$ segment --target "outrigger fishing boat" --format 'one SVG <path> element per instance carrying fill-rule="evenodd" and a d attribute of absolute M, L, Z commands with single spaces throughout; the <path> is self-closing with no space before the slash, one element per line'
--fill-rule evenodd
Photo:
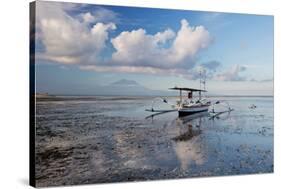
<path fill-rule="evenodd" d="M 178 111 L 178 115 L 181 116 L 185 116 L 201 112 L 205 112 L 208 111 L 209 107 L 212 103 L 205 98 L 202 98 L 202 92 L 208 92 L 205 90 L 191 88 L 181 87 L 172 87 L 174 88 L 170 88 L 170 90 L 178 90 L 179 92 L 179 99 L 180 100 L 176 101 L 176 105 L 171 105 L 172 109 L 161 110 L 155 109 L 153 107 L 154 103 L 153 101 L 151 109 L 146 109 L 146 111 L 161 113 L 164 113 L 174 111 Z M 194 91 L 199 93 L 198 99 L 194 99 L 193 95 Z M 163 100 L 164 104 L 169 102 L 164 98 L 162 98 L 158 97 Z M 184 98 L 183 92 L 187 92 L 187 98 Z"/>
<path fill-rule="evenodd" d="M 170 104 L 166 98 L 158 97 L 153 100 L 151 109 L 146 109 L 146 111 L 155 112 L 153 113 L 159 114 L 177 111 L 179 116 L 186 116 L 197 113 L 204 112 L 208 112 L 211 117 L 215 117 L 223 113 L 229 112 L 233 110 L 229 105 L 227 102 L 228 107 L 227 110 L 216 112 L 214 106 L 218 104 L 220 104 L 224 101 L 217 101 L 213 103 L 207 99 L 205 95 L 201 94 L 207 92 L 205 89 L 206 79 L 206 77 L 202 80 L 200 76 L 200 89 L 191 88 L 183 87 L 178 87 L 168 88 L 171 90 L 175 90 L 179 91 L 179 100 L 176 101 L 176 104 Z M 157 99 L 161 99 L 162 101 L 163 102 L 169 104 L 171 107 L 171 109 L 154 109 L 154 104 Z M 195 98 L 193 94 L 194 92 L 198 92 L 198 94 Z M 201 83 L 205 84 L 203 89 L 201 89 Z M 209 112 L 209 108 L 212 104 L 212 108 Z M 184 95 L 183 92 L 187 92 L 187 95 Z"/>
<path fill-rule="evenodd" d="M 172 90 L 178 90 L 180 94 L 179 95 L 179 101 L 177 101 L 177 105 L 176 105 L 178 112 L 179 116 L 183 116 L 190 115 L 196 113 L 208 111 L 209 107 L 211 104 L 212 103 L 205 98 L 202 98 L 202 92 L 208 92 L 205 90 L 190 88 L 175 87 L 173 88 L 169 88 Z M 193 96 L 194 91 L 199 93 L 199 97 L 198 99 L 194 99 Z M 188 95 L 187 94 L 187 99 L 183 99 L 183 91 L 186 91 Z"/>

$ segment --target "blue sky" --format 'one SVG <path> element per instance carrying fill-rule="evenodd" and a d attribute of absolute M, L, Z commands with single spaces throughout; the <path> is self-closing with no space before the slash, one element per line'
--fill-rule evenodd
<path fill-rule="evenodd" d="M 133 80 L 147 89 L 160 90 L 165 90 L 170 87 L 177 86 L 199 87 L 198 74 L 200 70 L 205 70 L 207 74 L 207 89 L 213 94 L 246 95 L 273 95 L 273 17 L 269 16 L 208 12 L 127 7 L 107 6 L 65 3 L 43 2 L 37 2 L 36 33 L 36 86 L 37 92 L 47 92 L 53 94 L 81 94 L 94 95 L 117 81 L 124 79 Z M 114 91 L 103 91 L 109 95 L 114 95 Z"/>

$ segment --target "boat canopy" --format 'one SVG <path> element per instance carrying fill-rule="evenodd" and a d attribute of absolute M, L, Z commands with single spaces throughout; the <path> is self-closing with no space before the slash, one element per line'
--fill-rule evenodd
<path fill-rule="evenodd" d="M 179 87 L 172 87 L 174 88 L 170 88 L 168 89 L 175 90 L 185 91 L 198 92 L 208 92 L 205 90 L 191 88 Z"/>

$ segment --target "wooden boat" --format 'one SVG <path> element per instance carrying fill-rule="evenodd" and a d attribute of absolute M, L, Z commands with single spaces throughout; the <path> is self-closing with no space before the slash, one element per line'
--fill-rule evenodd
<path fill-rule="evenodd" d="M 222 103 L 221 101 L 217 101 L 212 104 L 209 100 L 205 98 L 202 98 L 202 93 L 208 92 L 205 89 L 206 80 L 206 76 L 205 75 L 202 79 L 201 76 L 202 76 L 200 71 L 200 89 L 183 87 L 178 87 L 168 88 L 171 90 L 175 90 L 179 91 L 179 100 L 176 101 L 176 104 L 169 104 L 167 99 L 160 97 L 155 98 L 153 102 L 152 103 L 151 109 L 146 109 L 146 111 L 158 113 L 156 115 L 170 112 L 177 111 L 179 116 L 186 116 L 202 112 L 208 112 L 210 117 L 216 117 L 221 114 L 233 111 L 234 110 L 230 107 L 228 103 L 224 102 L 228 105 L 228 109 L 223 111 L 217 112 L 214 109 L 214 105 L 220 104 Z M 160 100 L 159 99 L 163 102 L 170 105 L 172 109 L 154 109 L 154 104 L 156 99 Z M 193 94 L 194 93 L 198 93 L 198 94 L 194 99 Z M 212 111 L 209 111 L 209 107 L 212 105 Z M 184 95 L 183 92 L 187 92 L 187 95 Z M 203 84 L 203 89 L 201 89 L 201 84 Z"/>
<path fill-rule="evenodd" d="M 173 88 L 169 88 L 172 90 L 178 90 L 180 94 L 179 95 L 179 101 L 177 101 L 177 108 L 179 116 L 183 116 L 190 115 L 196 113 L 208 111 L 209 107 L 211 104 L 211 102 L 206 99 L 202 99 L 202 92 L 208 92 L 205 90 L 190 88 L 175 87 Z M 194 91 L 199 93 L 199 97 L 198 99 L 194 99 L 193 96 Z M 188 93 L 187 98 L 188 99 L 184 99 L 183 92 L 184 91 Z"/>

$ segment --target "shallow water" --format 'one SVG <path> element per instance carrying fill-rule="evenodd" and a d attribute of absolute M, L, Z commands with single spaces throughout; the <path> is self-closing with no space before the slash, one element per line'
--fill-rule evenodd
<path fill-rule="evenodd" d="M 78 184 L 162 179 L 243 174 L 264 173 L 273 173 L 273 97 L 225 97 L 211 98 L 212 102 L 218 99 L 228 101 L 234 110 L 230 113 L 223 114 L 218 117 L 212 119 L 205 113 L 179 118 L 176 111 L 154 116 L 143 110 L 151 107 L 152 97 L 143 97 L 139 98 L 121 97 L 55 97 L 45 100 L 37 99 L 36 106 L 36 181 L 38 186 L 48 186 Z M 168 108 L 167 105 L 156 102 L 155 107 Z M 257 109 L 249 109 L 250 104 L 255 104 Z M 169 102 L 173 103 L 176 98 L 168 98 Z"/>

